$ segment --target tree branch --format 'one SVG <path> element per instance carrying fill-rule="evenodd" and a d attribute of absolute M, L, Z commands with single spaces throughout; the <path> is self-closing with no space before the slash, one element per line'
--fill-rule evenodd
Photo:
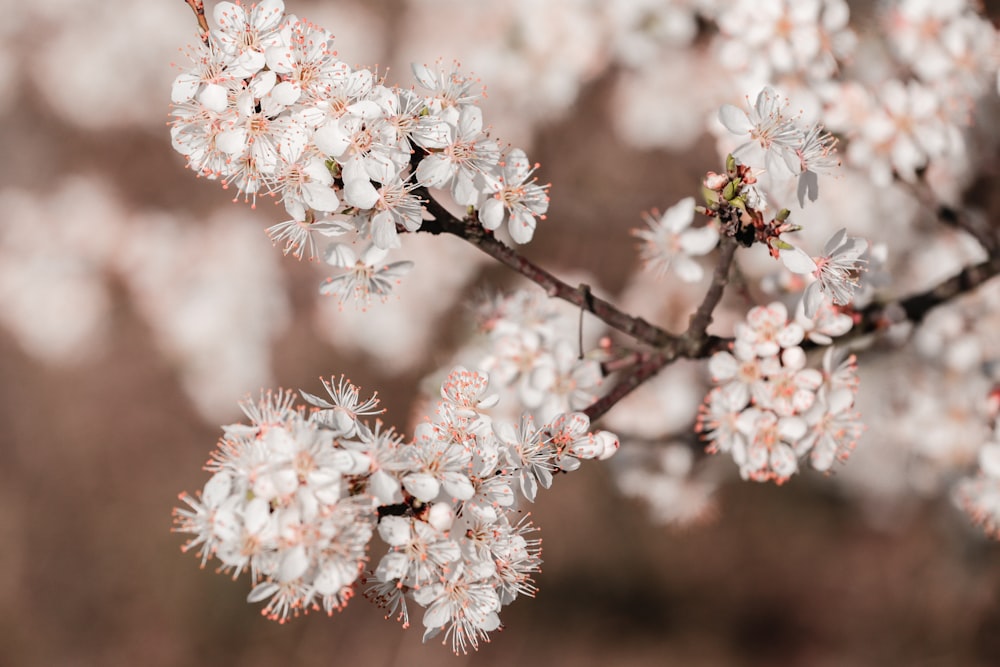
<path fill-rule="evenodd" d="M 642 353 L 640 360 L 615 386 L 612 390 L 594 402 L 582 411 L 594 422 L 610 410 L 613 406 L 656 374 L 665 366 L 676 360 L 680 355 L 678 350 L 662 350 L 657 352 Z"/>
<path fill-rule="evenodd" d="M 628 335 L 639 341 L 656 348 L 677 347 L 682 341 L 681 337 L 672 334 L 640 318 L 626 314 L 610 303 L 592 294 L 589 289 L 570 286 L 503 243 L 476 221 L 458 219 L 425 192 L 426 205 L 434 220 L 424 221 L 419 231 L 435 234 L 448 233 L 463 239 L 477 247 L 484 252 L 542 287 L 550 297 L 560 298 L 594 315 L 611 327 Z"/>
<path fill-rule="evenodd" d="M 701 356 L 702 349 L 707 342 L 705 334 L 712 321 L 712 316 L 723 295 L 725 288 L 728 284 L 730 271 L 735 255 L 737 244 L 735 239 L 723 236 L 720 242 L 720 251 L 710 287 L 697 311 L 690 317 L 688 329 L 683 336 L 687 341 L 689 345 L 686 356 L 696 357 Z"/>
<path fill-rule="evenodd" d="M 207 20 L 204 9 L 204 4 L 203 0 L 185 0 L 195 14 L 200 30 L 202 42 L 208 43 L 208 37 L 210 29 Z"/>
<path fill-rule="evenodd" d="M 928 290 L 888 304 L 874 303 L 859 311 L 860 320 L 848 335 L 862 335 L 878 331 L 891 324 L 901 321 L 900 315 L 916 324 L 920 323 L 931 310 L 961 295 L 972 291 L 1000 273 L 1000 254 L 993 254 L 986 260 L 978 264 L 966 267 L 962 271 Z"/>

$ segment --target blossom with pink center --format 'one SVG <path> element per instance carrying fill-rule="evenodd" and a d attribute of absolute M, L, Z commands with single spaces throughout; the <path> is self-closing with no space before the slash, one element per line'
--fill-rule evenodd
<path fill-rule="evenodd" d="M 758 306 L 751 309 L 747 315 L 746 323 L 738 323 L 735 328 L 736 345 L 747 344 L 760 357 L 776 356 L 781 349 L 798 345 L 804 337 L 804 331 L 800 324 L 789 321 L 786 307 L 780 302 L 774 302 L 766 306 Z"/>

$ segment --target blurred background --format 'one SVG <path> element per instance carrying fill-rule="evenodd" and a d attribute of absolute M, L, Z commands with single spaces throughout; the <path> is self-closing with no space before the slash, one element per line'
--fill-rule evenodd
<path fill-rule="evenodd" d="M 239 420 L 237 400 L 264 387 L 320 388 L 319 377 L 344 373 L 367 391 L 378 390 L 389 423 L 407 431 L 423 378 L 450 362 L 473 328 L 466 303 L 485 289 L 511 287 L 514 278 L 455 239 L 408 236 L 404 253 L 417 264 L 398 298 L 361 313 L 318 298 L 324 267 L 282 256 L 263 232 L 285 215 L 265 200 L 254 211 L 210 181 L 196 179 L 169 145 L 169 85 L 187 59 L 178 49 L 197 40 L 195 19 L 183 1 L 106 3 L 96 0 L 5 1 L 0 34 L 0 329 L 0 665 L 325 665 L 346 660 L 359 665 L 1000 665 L 1000 547 L 982 536 L 949 500 L 948 483 L 971 465 L 990 429 L 969 397 L 992 381 L 988 373 L 974 381 L 948 366 L 921 378 L 922 390 L 972 386 L 971 394 L 952 391 L 907 401 L 916 388 L 908 372 L 923 361 L 892 349 L 875 350 L 870 366 L 880 403 L 869 411 L 870 448 L 832 477 L 802 476 L 783 486 L 722 483 L 682 527 L 660 523 L 647 504 L 624 494 L 613 464 L 588 463 L 541 495 L 531 511 L 545 541 L 538 596 L 504 609 L 505 629 L 476 655 L 457 657 L 435 642 L 422 646 L 418 627 L 405 631 L 360 597 L 334 618 L 314 614 L 279 627 L 245 602 L 247 585 L 201 569 L 169 527 L 178 492 L 199 490 L 208 476 L 201 469 L 224 424 Z M 706 131 L 714 108 L 751 92 L 731 87 L 698 11 L 709 2 L 516 2 L 287 0 L 287 10 L 332 30 L 343 61 L 389 69 L 388 80 L 410 86 L 409 61 L 459 60 L 488 86 L 485 116 L 499 138 L 526 148 L 552 192 L 551 209 L 525 253 L 571 282 L 586 281 L 662 325 L 679 329 L 702 288 L 671 289 L 639 276 L 632 228 L 640 226 L 640 213 L 697 192 L 704 172 L 721 168 L 715 139 Z M 666 416 L 650 428 L 687 434 L 706 386 L 703 367 L 690 364 L 607 417 L 623 433 L 639 412 Z M 904 191 L 864 191 L 861 171 L 830 184 L 831 199 L 881 214 L 882 235 L 925 233 L 931 225 Z M 967 237 L 934 229 L 946 259 L 911 242 L 897 293 L 907 293 L 950 271 L 977 256 Z M 996 170 L 980 166 L 954 180 L 952 196 L 994 218 L 999 210 Z M 976 166 L 995 160 L 996 123 L 978 121 L 970 151 Z M 636 15 L 656 5 L 661 29 L 647 45 L 640 25 L 611 19 Z M 877 10 L 863 2 L 855 9 L 859 35 L 879 33 Z M 819 242 L 854 212 L 838 207 L 816 233 Z M 712 480 L 734 480 L 732 463 L 721 460 Z M 996 111 L 995 81 L 991 97 L 979 119 Z M 917 347 L 938 358 L 938 339 Z M 935 440 L 919 449 L 914 443 L 930 430 Z M 898 419 L 920 411 L 928 423 Z"/>

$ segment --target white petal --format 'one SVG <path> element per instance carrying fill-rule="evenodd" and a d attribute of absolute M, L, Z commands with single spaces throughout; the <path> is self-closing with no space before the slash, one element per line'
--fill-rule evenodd
<path fill-rule="evenodd" d="M 378 532 L 380 537 L 387 543 L 392 546 L 401 546 L 407 544 L 411 538 L 411 530 L 412 520 L 408 518 L 397 516 L 388 515 L 381 518 L 378 524 Z"/>
<path fill-rule="evenodd" d="M 468 477 L 468 476 L 455 472 L 446 472 L 441 475 L 441 484 L 446 492 L 456 499 L 461 500 L 467 500 L 471 498 L 475 495 L 475 489 Z"/>
<path fill-rule="evenodd" d="M 489 197 L 480 208 L 479 213 L 479 218 L 484 228 L 491 230 L 495 230 L 500 227 L 504 220 L 506 209 L 502 201 L 495 197 Z"/>
<path fill-rule="evenodd" d="M 438 496 L 440 489 L 440 484 L 436 478 L 428 473 L 411 473 L 403 478 L 402 482 L 404 487 L 411 495 L 424 502 L 431 502 Z"/>
<path fill-rule="evenodd" d="M 707 226 L 699 228 L 690 228 L 681 233 L 680 238 L 680 245 L 686 254 L 694 256 L 700 256 L 706 254 L 717 246 L 719 238 L 719 232 L 713 227 Z"/>
<path fill-rule="evenodd" d="M 779 250 L 779 254 L 782 261 L 787 268 L 794 273 L 804 275 L 812 274 L 816 269 L 816 264 L 812 257 L 802 250 L 796 247 Z"/>
<path fill-rule="evenodd" d="M 734 105 L 726 104 L 720 108 L 718 116 L 719 120 L 729 132 L 739 135 L 748 134 L 752 125 L 746 113 Z"/>
<path fill-rule="evenodd" d="M 309 566 L 309 561 L 304 545 L 298 545 L 286 554 L 283 559 L 277 573 L 277 580 L 281 582 L 286 582 L 291 581 L 300 577 L 306 572 Z"/>

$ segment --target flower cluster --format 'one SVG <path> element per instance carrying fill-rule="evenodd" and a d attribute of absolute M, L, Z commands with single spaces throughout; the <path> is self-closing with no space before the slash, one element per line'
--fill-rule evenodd
<path fill-rule="evenodd" d="M 993 538 L 1000 539 L 1000 422 L 997 418 L 1000 406 L 1000 391 L 995 387 L 990 397 L 994 421 L 992 438 L 981 446 L 978 457 L 979 471 L 975 477 L 967 477 L 961 480 L 955 489 L 955 499 L 965 512 Z"/>
<path fill-rule="evenodd" d="M 480 330 L 486 334 L 489 351 L 477 364 L 501 384 L 514 390 L 519 404 L 539 419 L 547 420 L 562 412 L 584 409 L 598 397 L 603 377 L 600 364 L 597 360 L 579 355 L 576 341 L 571 342 L 567 324 L 549 300 L 536 290 L 520 290 L 507 295 L 498 296 L 481 304 L 478 313 Z"/>
<path fill-rule="evenodd" d="M 860 436 L 862 427 L 853 408 L 858 384 L 853 356 L 846 356 L 829 347 L 824 355 L 822 371 L 807 367 L 806 355 L 800 344 L 804 336 L 803 327 L 789 319 L 785 306 L 779 302 L 751 309 L 745 322 L 737 325 L 731 351 L 717 352 L 708 363 L 715 387 L 707 395 L 699 413 L 697 428 L 702 433 L 710 452 L 731 452 L 744 479 L 782 483 L 799 470 L 799 459 L 808 456 L 809 464 L 819 471 L 829 471 L 835 459 L 846 459 Z"/>
<path fill-rule="evenodd" d="M 311 409 L 295 405 L 295 395 L 282 390 L 242 404 L 250 423 L 228 426 L 206 469 L 213 473 L 200 494 L 179 496 L 188 507 L 175 509 L 175 531 L 192 535 L 183 549 L 197 549 L 203 565 L 213 556 L 235 578 L 248 571 L 252 586 L 248 602 L 267 602 L 262 613 L 281 622 L 310 610 L 339 611 L 351 598 L 362 581 L 369 582 L 368 596 L 409 625 L 409 601 L 424 609 L 425 640 L 442 632 L 457 653 L 474 649 L 500 626 L 498 611 L 522 594 L 534 595 L 532 575 L 540 566 L 540 543 L 529 520 L 515 517 L 519 497 L 533 502 L 539 487 L 549 488 L 556 473 L 577 469 L 581 459 L 608 458 L 618 449 L 617 437 L 606 431 L 591 432 L 589 419 L 583 413 L 564 413 L 538 425 L 527 415 L 516 424 L 491 418 L 487 411 L 498 399 L 487 393 L 489 376 L 458 367 L 448 375 L 433 415 L 418 426 L 410 443 L 377 420 L 373 426 L 364 418 L 381 413 L 376 395 L 364 400 L 359 389 L 342 377 L 325 382 L 327 397 L 301 392 Z M 364 574 L 375 532 L 389 546 L 373 570 Z"/>
<path fill-rule="evenodd" d="M 413 72 L 422 90 L 388 88 L 376 72 L 353 68 L 337 58 L 328 31 L 284 12 L 282 0 L 265 0 L 248 8 L 227 1 L 217 4 L 213 14 L 213 27 L 190 55 L 193 64 L 173 82 L 172 143 L 198 174 L 233 187 L 249 201 L 266 194 L 280 198 L 290 219 L 271 228 L 268 234 L 294 256 L 317 258 L 316 237 L 338 237 L 352 232 L 361 237 L 365 250 L 347 253 L 343 244 L 335 244 L 327 254 L 327 262 L 347 272 L 325 287 L 325 292 L 364 303 L 385 295 L 408 265 L 382 263 L 384 252 L 400 247 L 398 233 L 421 228 L 423 211 L 420 192 L 430 188 L 447 189 L 458 205 L 475 208 L 484 227 L 492 231 L 505 225 L 517 243 L 530 242 L 539 216 L 544 217 L 548 204 L 547 189 L 532 176 L 535 169 L 521 149 L 503 148 L 484 128 L 476 81 L 460 73 L 456 66 L 414 65 Z"/>
<path fill-rule="evenodd" d="M 818 123 L 804 126 L 799 119 L 790 115 L 787 110 L 789 102 L 770 87 L 763 87 L 752 104 L 748 103 L 748 109 L 744 110 L 728 103 L 719 109 L 719 120 L 727 130 L 744 141 L 731 153 L 738 163 L 767 174 L 776 188 L 780 182 L 795 179 L 799 205 L 804 205 L 805 197 L 814 202 L 818 195 L 818 174 L 828 173 L 840 164 L 835 151 L 836 139 Z"/>

